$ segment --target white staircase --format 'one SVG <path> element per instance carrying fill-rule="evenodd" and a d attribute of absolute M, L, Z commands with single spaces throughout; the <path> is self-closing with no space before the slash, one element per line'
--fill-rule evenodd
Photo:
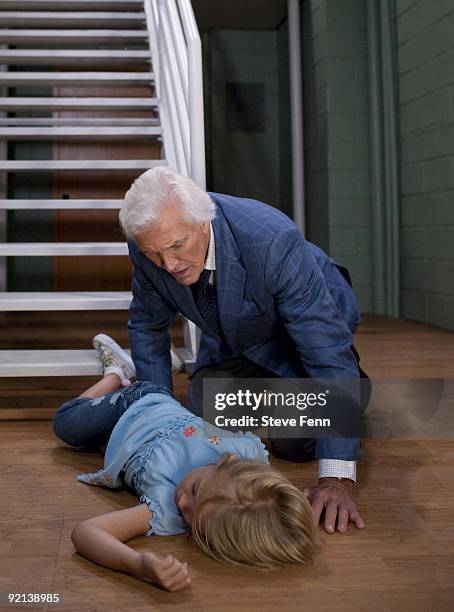
<path fill-rule="evenodd" d="M 10 173 L 38 172 L 47 173 L 63 171 L 75 173 L 82 180 L 85 172 L 101 171 L 108 174 L 123 171 L 139 174 L 152 167 L 168 164 L 193 178 L 205 189 L 203 113 L 200 41 L 189 0 L 0 0 L 0 152 L 0 185 L 6 185 Z M 124 139 L 139 142 L 157 140 L 161 145 L 161 159 L 43 160 L 20 161 L 7 158 L 7 142 L 58 141 L 117 141 Z M 106 310 L 127 310 L 131 297 L 129 292 L 9 292 L 0 285 L 0 312 Z M 58 376 L 98 374 L 100 370 L 95 352 L 91 350 L 32 351 L 28 350 L 0 350 L 0 376 Z M 122 242 L 70 243 L 10 243 L 0 241 L 0 284 L 5 275 L 7 257 L 68 256 L 110 256 L 127 255 L 127 244 Z M 6 189 L 2 189 L 0 203 L 0 236 L 6 236 L 7 210 L 85 210 L 120 209 L 121 199 L 7 199 Z M 44 87 L 91 87 L 126 87 L 149 86 L 150 95 L 146 97 L 40 97 L 34 93 Z M 179 351 L 189 369 L 195 358 L 198 335 L 194 325 L 184 322 L 185 348 Z M 148 111 L 144 117 L 128 116 L 140 111 Z M 21 96 L 12 95 L 16 87 L 21 87 Z M 63 111 L 73 111 L 70 116 L 58 116 Z M 90 116 L 100 110 L 104 116 Z"/>

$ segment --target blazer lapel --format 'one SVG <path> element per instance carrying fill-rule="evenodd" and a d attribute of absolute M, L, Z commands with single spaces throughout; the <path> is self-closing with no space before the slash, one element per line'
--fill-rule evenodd
<path fill-rule="evenodd" d="M 246 273 L 241 264 L 241 259 L 238 246 L 218 206 L 216 216 L 212 223 L 215 241 L 216 267 L 216 285 L 219 317 L 226 341 L 233 350 L 236 345 L 236 341 L 243 299 Z"/>

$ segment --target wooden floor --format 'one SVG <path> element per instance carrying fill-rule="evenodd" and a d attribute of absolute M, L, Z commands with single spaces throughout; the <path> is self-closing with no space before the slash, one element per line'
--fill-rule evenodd
<path fill-rule="evenodd" d="M 192 590 L 182 593 L 170 594 L 128 576 L 114 573 L 95 566 L 75 553 L 70 538 L 71 529 L 78 521 L 99 513 L 127 507 L 136 501 L 130 494 L 85 486 L 74 479 L 79 472 L 93 470 L 101 465 L 101 457 L 68 449 L 53 437 L 49 421 L 4 421 L 0 422 L 0 593 L 15 592 L 60 593 L 64 603 L 55 609 L 78 612 L 167 610 L 184 612 L 325 611 L 452 611 L 454 607 L 454 433 L 448 431 L 445 439 L 391 440 L 365 440 L 364 457 L 360 463 L 357 499 L 367 527 L 362 533 L 351 529 L 347 535 L 320 535 L 324 545 L 310 567 L 291 567 L 272 572 L 225 567 L 205 557 L 182 536 L 163 538 L 136 538 L 134 547 L 172 554 L 188 561 L 193 582 Z M 362 356 L 362 366 L 373 377 L 454 377 L 454 334 L 414 323 L 367 317 L 355 342 Z M 45 409 L 43 401 L 54 400 L 76 384 L 56 379 L 50 378 L 43 381 L 26 382 L 21 379 L 2 381 L 0 391 L 3 410 L 21 409 L 15 398 L 22 397 L 33 415 L 33 401 L 38 395 L 38 409 Z M 316 464 L 299 465 L 275 461 L 296 483 L 305 486 L 315 482 Z M 186 383 L 184 376 L 179 374 L 177 387 L 183 396 Z"/>

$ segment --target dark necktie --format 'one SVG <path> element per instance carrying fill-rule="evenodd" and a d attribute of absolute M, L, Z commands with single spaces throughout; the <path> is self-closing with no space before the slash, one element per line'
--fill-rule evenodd
<path fill-rule="evenodd" d="M 191 287 L 194 299 L 197 306 L 202 317 L 212 330 L 220 336 L 222 333 L 219 320 L 217 305 L 216 287 L 209 282 L 211 271 L 204 269 L 199 278 Z"/>

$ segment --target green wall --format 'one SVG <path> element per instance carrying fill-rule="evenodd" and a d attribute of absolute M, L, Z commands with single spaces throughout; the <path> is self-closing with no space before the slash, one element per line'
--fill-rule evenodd
<path fill-rule="evenodd" d="M 283 107 L 289 103 L 281 97 L 278 63 L 281 44 L 278 31 L 232 31 L 219 30 L 205 33 L 203 38 L 205 74 L 207 135 L 208 188 L 215 191 L 262 200 L 287 212 L 291 210 L 288 189 L 282 186 L 289 174 L 283 178 L 281 151 L 282 143 L 280 115 Z M 254 84 L 263 84 L 265 93 L 265 117 L 264 130 L 260 132 L 238 131 L 229 131 L 227 122 L 228 106 L 226 91 L 227 83 Z"/>
<path fill-rule="evenodd" d="M 401 173 L 401 301 L 403 316 L 454 330 L 454 71 L 454 3 L 441 0 L 397 0 L 396 5 L 400 107 Z"/>
<path fill-rule="evenodd" d="M 284 211 L 288 216 L 293 217 L 292 161 L 291 123 L 290 106 L 290 78 L 288 66 L 289 59 L 288 23 L 286 19 L 277 32 L 278 72 L 278 77 L 279 97 L 278 102 L 279 124 L 279 154 L 280 152 L 279 167 L 280 209 Z"/>
<path fill-rule="evenodd" d="M 371 271 L 369 124 L 368 92 L 368 57 L 366 15 L 366 3 L 360 0 L 306 0 L 303 4 L 303 56 L 306 176 L 307 182 L 307 233 L 309 238 L 323 248 L 340 263 L 349 268 L 362 311 L 370 312 L 372 300 Z"/>

